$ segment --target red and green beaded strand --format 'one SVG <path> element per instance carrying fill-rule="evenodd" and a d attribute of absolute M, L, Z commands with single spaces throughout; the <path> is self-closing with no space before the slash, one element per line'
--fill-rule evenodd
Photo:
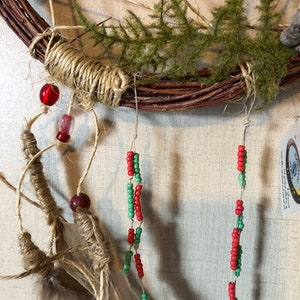
<path fill-rule="evenodd" d="M 242 199 L 238 199 L 236 202 L 235 214 L 237 217 L 237 223 L 235 228 L 233 228 L 232 235 L 232 240 L 230 256 L 230 267 L 233 272 L 235 277 L 239 277 L 241 270 L 242 263 L 241 262 L 242 252 L 243 254 L 242 247 L 240 244 L 240 236 L 242 231 L 244 227 L 243 218 L 243 214 L 244 208 Z M 239 183 L 243 191 L 246 186 L 246 171 L 247 153 L 244 145 L 238 145 L 237 164 L 237 170 L 239 171 L 238 178 Z M 230 281 L 228 284 L 228 292 L 229 300 L 237 300 L 236 295 L 236 281 Z"/>
<path fill-rule="evenodd" d="M 144 276 L 143 266 L 140 255 L 138 252 L 142 231 L 141 227 L 143 220 L 143 216 L 141 203 L 142 179 L 140 173 L 139 158 L 139 154 L 132 151 L 128 151 L 126 159 L 127 163 L 127 173 L 129 177 L 129 182 L 127 185 L 127 193 L 128 213 L 128 217 L 131 221 L 131 226 L 128 230 L 128 238 L 129 250 L 125 254 L 124 266 L 123 270 L 125 275 L 128 275 L 130 270 L 132 257 L 134 256 L 137 274 L 141 282 Z M 143 287 L 143 291 L 141 295 L 141 300 L 147 300 L 148 296 Z M 134 230 L 135 217 L 139 224 Z M 134 177 L 135 184 L 132 183 Z M 135 253 L 131 250 L 134 249 Z"/>

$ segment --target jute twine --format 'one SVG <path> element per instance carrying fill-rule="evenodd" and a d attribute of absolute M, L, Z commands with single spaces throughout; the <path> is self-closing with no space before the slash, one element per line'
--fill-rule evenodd
<path fill-rule="evenodd" d="M 112 261 L 112 253 L 109 239 L 103 233 L 98 224 L 98 219 L 90 212 L 85 210 L 74 213 L 74 218 L 77 225 L 78 223 L 79 232 L 81 236 L 85 241 L 87 243 L 89 255 L 92 260 L 93 264 L 93 269 L 96 274 L 98 274 L 100 283 L 100 288 L 96 299 L 109 299 L 110 287 L 110 268 Z"/>
<path fill-rule="evenodd" d="M 89 110 L 93 108 L 95 102 L 101 102 L 104 106 L 115 107 L 119 106 L 122 95 L 127 89 L 129 84 L 129 78 L 117 65 L 103 65 L 101 61 L 95 58 L 84 55 L 82 51 L 75 48 L 72 43 L 64 39 L 57 33 L 55 28 L 48 28 L 45 32 L 37 36 L 32 42 L 29 48 L 32 56 L 34 56 L 34 50 L 38 42 L 46 37 L 50 38 L 45 55 L 45 68 L 49 73 L 53 80 L 58 81 L 75 91 L 77 99 L 84 109 Z"/>

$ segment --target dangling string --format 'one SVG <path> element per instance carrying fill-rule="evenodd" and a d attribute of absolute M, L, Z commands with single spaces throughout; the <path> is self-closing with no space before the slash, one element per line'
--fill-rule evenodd
<path fill-rule="evenodd" d="M 130 151 L 128 151 L 126 159 L 127 163 L 127 173 L 129 177 L 129 183 L 127 183 L 127 192 L 128 212 L 128 216 L 130 223 L 130 227 L 128 230 L 128 234 L 127 239 L 129 246 L 129 248 L 125 254 L 124 265 L 123 270 L 125 275 L 128 275 L 130 270 L 132 257 L 134 257 L 137 273 L 142 291 L 141 296 L 141 300 L 147 300 L 148 296 L 145 289 L 142 279 L 143 280 L 144 275 L 143 266 L 140 253 L 138 251 L 141 238 L 142 231 L 143 217 L 141 196 L 142 194 L 142 180 L 140 172 L 139 155 L 135 150 L 135 142 L 138 136 L 138 102 L 136 90 L 136 84 L 135 86 L 135 101 L 136 105 L 135 120 L 135 126 L 133 139 L 131 143 Z M 138 226 L 134 228 L 135 220 L 138 222 Z M 136 82 L 136 77 L 134 77 L 134 82 Z"/>
<path fill-rule="evenodd" d="M 134 87 L 135 105 L 135 126 L 133 139 L 131 143 L 130 149 L 133 150 L 135 150 L 135 142 L 138 137 L 138 130 L 139 116 L 138 103 L 138 99 L 136 85 L 136 74 L 134 74 Z"/>
<path fill-rule="evenodd" d="M 242 143 L 238 146 L 237 159 L 238 180 L 241 190 L 240 194 L 240 198 L 236 200 L 235 213 L 237 221 L 235 226 L 232 231 L 232 239 L 230 255 L 230 269 L 233 271 L 234 279 L 228 283 L 228 294 L 229 300 L 237 300 L 236 293 L 236 284 L 237 280 L 240 275 L 241 271 L 241 265 L 242 255 L 243 251 L 240 242 L 240 237 L 244 227 L 243 216 L 244 207 L 243 194 L 245 190 L 246 184 L 246 168 L 247 158 L 246 141 L 247 131 L 250 125 L 250 115 L 254 107 L 256 98 L 255 87 L 255 79 L 253 74 L 250 70 L 250 66 L 251 65 L 247 64 L 248 70 L 245 69 L 243 65 L 240 65 L 241 70 L 247 85 L 247 95 L 244 101 L 244 119 L 242 139 Z"/>
<path fill-rule="evenodd" d="M 85 170 L 80 179 L 78 183 L 77 190 L 77 194 L 78 196 L 81 192 L 81 189 L 83 182 L 87 175 L 90 169 L 94 158 L 97 150 L 99 141 L 100 133 L 98 120 L 96 114 L 94 110 L 91 110 L 91 113 L 94 121 L 95 129 L 95 136 L 93 150 L 91 154 L 91 156 L 86 166 Z"/>
<path fill-rule="evenodd" d="M 16 193 L 17 189 L 8 181 L 2 173 L 0 173 L 0 181 L 8 188 Z M 30 204 L 40 209 L 41 209 L 41 206 L 36 202 L 32 200 L 27 196 L 23 193 L 20 193 L 20 196 Z"/>

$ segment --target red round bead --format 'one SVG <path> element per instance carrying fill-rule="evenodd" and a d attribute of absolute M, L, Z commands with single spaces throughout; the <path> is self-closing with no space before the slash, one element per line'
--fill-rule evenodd
<path fill-rule="evenodd" d="M 241 205 L 237 205 L 236 208 L 236 209 L 241 210 L 243 211 L 244 209 L 245 208 Z"/>
<path fill-rule="evenodd" d="M 242 161 L 238 161 L 238 166 L 243 167 L 244 167 L 244 162 Z"/>
<path fill-rule="evenodd" d="M 59 88 L 55 85 L 46 83 L 41 89 L 40 92 L 40 101 L 44 104 L 48 106 L 51 106 L 55 104 L 59 98 Z"/>
<path fill-rule="evenodd" d="M 239 199 L 236 201 L 236 205 L 241 205 L 242 206 L 243 205 L 243 201 Z"/>
<path fill-rule="evenodd" d="M 134 170 L 135 169 L 131 166 L 128 166 L 127 168 L 128 172 L 133 172 Z"/>
<path fill-rule="evenodd" d="M 140 184 L 136 186 L 136 190 L 141 191 L 142 189 L 142 184 L 141 186 Z"/>
<path fill-rule="evenodd" d="M 245 146 L 243 145 L 239 145 L 238 147 L 238 151 L 244 151 L 245 150 Z"/>
<path fill-rule="evenodd" d="M 91 203 L 90 199 L 88 195 L 84 193 L 80 193 L 79 195 L 75 195 L 71 198 L 70 202 L 70 206 L 73 211 L 77 211 L 76 210 L 78 207 L 84 209 L 89 209 Z"/>
<path fill-rule="evenodd" d="M 243 172 L 244 170 L 244 166 L 238 166 L 237 169 L 238 171 Z"/>
<path fill-rule="evenodd" d="M 242 210 L 237 208 L 236 210 L 235 208 L 235 213 L 236 215 L 241 216 L 243 212 Z"/>
<path fill-rule="evenodd" d="M 135 196 L 139 197 L 141 195 L 141 191 L 140 190 L 136 190 L 135 192 Z"/>
<path fill-rule="evenodd" d="M 238 151 L 238 158 L 244 158 L 245 155 L 245 151 Z"/>

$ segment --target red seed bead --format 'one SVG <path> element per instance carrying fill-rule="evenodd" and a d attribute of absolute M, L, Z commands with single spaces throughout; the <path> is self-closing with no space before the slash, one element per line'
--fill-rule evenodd
<path fill-rule="evenodd" d="M 133 157 L 134 156 L 134 152 L 132 151 L 128 151 L 127 153 L 127 157 Z"/>
<path fill-rule="evenodd" d="M 245 150 L 245 146 L 243 145 L 239 145 L 238 147 L 238 151 L 244 151 Z"/>
<path fill-rule="evenodd" d="M 245 208 L 241 205 L 237 205 L 236 208 L 237 209 L 243 211 L 244 209 Z"/>
<path fill-rule="evenodd" d="M 237 169 L 238 171 L 243 172 L 244 170 L 244 166 L 238 166 Z"/>
<path fill-rule="evenodd" d="M 41 89 L 40 92 L 40 100 L 44 105 L 51 106 L 55 104 L 58 101 L 59 97 L 59 88 L 55 85 L 46 83 Z"/>
<path fill-rule="evenodd" d="M 80 193 L 79 195 L 74 195 L 70 200 L 70 206 L 73 211 L 77 211 L 76 210 L 78 207 L 82 209 L 89 209 L 91 203 L 90 199 L 88 195 L 84 193 Z"/>
<path fill-rule="evenodd" d="M 138 191 L 141 191 L 143 186 L 139 184 L 136 186 L 136 190 Z"/>
<path fill-rule="evenodd" d="M 238 166 L 244 167 L 244 162 L 238 161 Z"/>
<path fill-rule="evenodd" d="M 74 120 L 72 116 L 67 114 L 64 114 L 61 118 L 59 122 L 59 131 L 56 137 L 58 141 L 65 143 L 69 141 L 70 137 L 70 132 L 72 131 L 74 124 Z"/>
<path fill-rule="evenodd" d="M 236 209 L 235 208 L 235 213 L 237 216 L 241 216 L 243 214 L 242 210 Z"/>
<path fill-rule="evenodd" d="M 243 201 L 239 199 L 236 201 L 236 205 L 241 205 L 242 206 L 243 205 Z"/>
<path fill-rule="evenodd" d="M 244 158 L 245 156 L 245 151 L 238 151 L 238 158 Z"/>

